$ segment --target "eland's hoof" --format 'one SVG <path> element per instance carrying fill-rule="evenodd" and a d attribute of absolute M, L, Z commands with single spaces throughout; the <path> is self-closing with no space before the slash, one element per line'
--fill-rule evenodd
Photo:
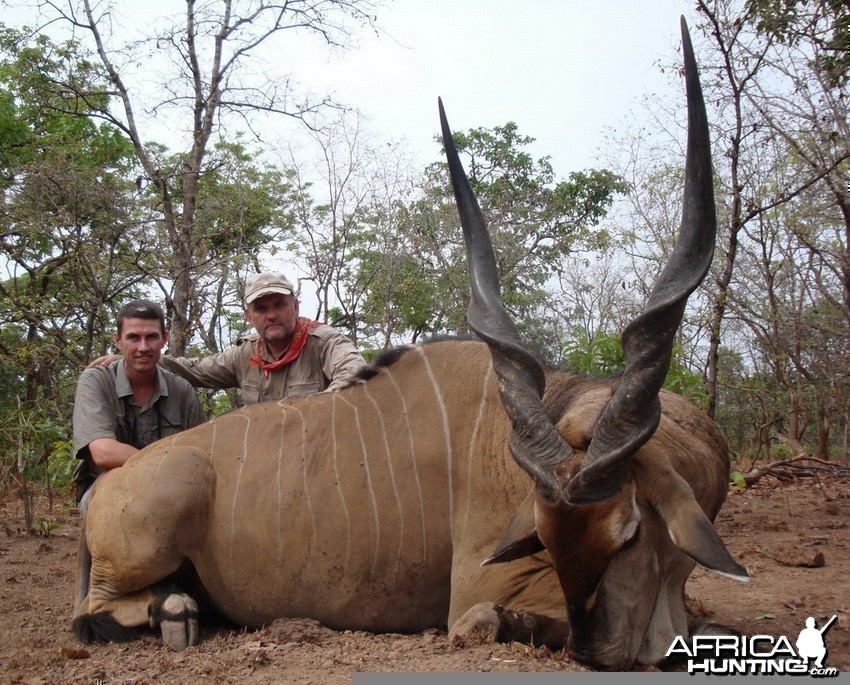
<path fill-rule="evenodd" d="M 163 642 L 175 651 L 179 651 L 198 644 L 199 640 L 198 613 L 198 605 L 191 597 L 183 593 L 175 592 L 170 594 L 150 611 L 150 621 L 151 627 L 159 627 L 161 631 Z"/>
<path fill-rule="evenodd" d="M 502 609 L 497 604 L 490 602 L 482 602 L 471 607 L 451 626 L 448 636 L 452 645 L 458 647 L 488 644 L 496 642 L 502 622 Z"/>

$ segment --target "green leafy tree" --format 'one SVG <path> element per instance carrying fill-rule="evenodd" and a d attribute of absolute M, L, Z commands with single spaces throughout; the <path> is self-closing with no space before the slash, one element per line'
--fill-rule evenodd
<path fill-rule="evenodd" d="M 55 440 L 67 439 L 67 425 L 73 393 L 73 380 L 103 331 L 102 304 L 132 288 L 139 277 L 114 266 L 136 258 L 140 223 L 132 202 L 138 191 L 131 179 L 135 164 L 130 143 L 111 125 L 83 115 L 91 112 L 90 103 L 67 92 L 48 95 L 41 86 L 74 69 L 86 73 L 86 64 L 73 43 L 58 45 L 42 36 L 32 40 L 13 30 L 0 31 L 0 106 L 3 110 L 3 123 L 0 127 L 0 224 L 0 258 L 5 273 L 0 283 L 0 362 L 6 382 L 0 395 L 3 412 L 14 419 L 2 432 L 0 451 L 4 456 L 18 454 L 16 462 L 4 461 L 4 474 L 13 473 L 24 495 L 26 477 L 44 466 Z M 80 114 L 72 117 L 62 113 L 71 106 Z"/>
<path fill-rule="evenodd" d="M 625 356 L 622 350 L 620 336 L 613 336 L 600 330 L 592 336 L 584 335 L 579 331 L 577 336 L 565 345 L 565 367 L 572 371 L 583 374 L 597 376 L 607 376 L 619 373 L 625 368 Z M 706 398 L 702 374 L 689 369 L 684 363 L 681 347 L 673 349 L 673 356 L 663 387 L 684 396 L 699 405 L 704 405 Z"/>
<path fill-rule="evenodd" d="M 748 10 L 754 13 L 758 30 L 774 37 L 781 42 L 793 45 L 807 43 L 815 46 L 817 66 L 828 74 L 833 85 L 846 83 L 850 70 L 850 5 L 844 0 L 748 0 Z"/>
<path fill-rule="evenodd" d="M 138 191 L 131 179 L 135 168 L 131 144 L 114 126 L 81 115 L 91 111 L 84 99 L 75 99 L 76 117 L 62 113 L 74 99 L 70 94 L 48 96 L 37 84 L 51 80 L 84 61 L 73 44 L 58 46 L 42 36 L 28 42 L 23 34 L 8 30 L 0 34 L 0 49 L 7 58 L 0 63 L 0 98 L 5 104 L 4 135 L 0 141 L 0 172 L 4 201 L 0 214 L 3 225 L 2 252 L 9 278 L 0 285 L 7 307 L 6 315 L 11 324 L 31 328 L 29 336 L 44 335 L 75 362 L 91 351 L 92 337 L 86 337 L 98 328 L 99 306 L 130 286 L 140 277 L 121 274 L 113 266 L 118 259 L 128 261 L 137 258 L 141 219 L 133 205 Z M 83 331 L 82 348 L 72 348 L 67 337 L 74 331 Z"/>
<path fill-rule="evenodd" d="M 2 479 L 13 478 L 24 501 L 27 528 L 33 528 L 34 515 L 30 484 L 34 480 L 46 485 L 49 493 L 69 482 L 52 468 L 50 457 L 57 445 L 71 437 L 69 424 L 75 379 L 103 331 L 103 303 L 132 289 L 139 276 L 117 267 L 137 258 L 140 221 L 133 202 L 138 190 L 133 182 L 134 159 L 129 141 L 111 125 L 83 115 L 92 111 L 90 103 L 69 93 L 46 95 L 43 85 L 60 78 L 70 70 L 86 71 L 86 63 L 73 43 L 57 45 L 42 35 L 32 40 L 22 33 L 6 29 L 0 31 L 0 192 L 0 255 L 4 276 L 0 283 L 0 376 L 4 390 L 0 395 L 0 446 Z M 72 107 L 79 113 L 73 117 L 63 112 Z"/>
<path fill-rule="evenodd" d="M 566 180 L 557 180 L 549 157 L 535 160 L 525 149 L 534 139 L 520 134 L 514 122 L 492 129 L 479 128 L 453 135 L 491 232 L 499 266 L 505 303 L 519 321 L 537 351 L 551 358 L 541 341 L 546 337 L 534 328 L 541 308 L 548 298 L 547 281 L 574 249 L 590 249 L 607 244 L 608 235 L 599 225 L 617 193 L 627 190 L 621 179 L 605 169 L 571 173 Z M 392 319 L 396 333 L 417 338 L 421 333 L 466 330 L 465 311 L 468 299 L 468 280 L 456 209 L 444 162 L 437 162 L 425 169 L 420 198 L 397 208 L 395 244 L 366 240 L 359 258 L 373 270 L 375 282 L 380 284 L 362 308 L 373 324 Z"/>
<path fill-rule="evenodd" d="M 151 209 L 157 214 L 157 229 L 168 248 L 161 253 L 169 262 L 169 277 L 164 294 L 170 318 L 170 346 L 178 355 L 184 352 L 196 327 L 192 309 L 197 297 L 198 263 L 204 261 L 197 250 L 205 235 L 198 216 L 204 176 L 216 168 L 209 158 L 215 142 L 222 139 L 222 126 L 237 124 L 252 131 L 260 118 L 268 115 L 298 119 L 330 103 L 321 98 L 300 97 L 293 93 L 291 74 L 276 69 L 277 60 L 268 60 L 258 69 L 255 61 L 284 36 L 294 32 L 306 33 L 333 48 L 345 47 L 355 27 L 373 24 L 371 0 L 317 0 L 283 4 L 272 1 L 225 0 L 215 3 L 186 0 L 180 17 L 161 17 L 140 41 L 123 42 L 113 27 L 120 23 L 118 3 L 103 4 L 88 0 L 71 0 L 66 3 L 39 0 L 40 17 L 55 30 L 64 27 L 88 48 L 89 61 L 71 63 L 72 69 L 38 85 L 58 98 L 65 96 L 87 103 L 90 111 L 122 132 L 130 141 L 141 171 L 140 179 L 157 198 Z M 163 125 L 169 125 L 173 135 L 183 137 L 176 154 L 163 155 L 160 147 L 148 143 Z M 149 65 L 161 66 L 163 76 L 153 96 L 136 85 L 161 72 Z M 74 115 L 78 110 L 69 105 L 61 111 Z"/>

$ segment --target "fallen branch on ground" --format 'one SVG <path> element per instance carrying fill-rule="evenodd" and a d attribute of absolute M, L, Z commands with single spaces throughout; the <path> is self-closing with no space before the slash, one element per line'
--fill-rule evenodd
<path fill-rule="evenodd" d="M 841 464 L 803 455 L 799 455 L 790 459 L 786 459 L 773 462 L 761 467 L 754 468 L 749 472 L 742 475 L 746 486 L 750 487 L 764 477 L 770 475 L 785 483 L 789 482 L 797 478 L 817 478 L 829 476 L 842 477 L 850 476 L 850 467 L 845 464 Z"/>

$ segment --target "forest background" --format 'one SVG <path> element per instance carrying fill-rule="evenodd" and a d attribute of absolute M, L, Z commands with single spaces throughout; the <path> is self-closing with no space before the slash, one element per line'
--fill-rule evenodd
<path fill-rule="evenodd" d="M 127 300 L 146 296 L 166 305 L 172 355 L 202 355 L 222 350 L 247 331 L 239 296 L 249 273 L 283 266 L 300 287 L 304 314 L 330 323 L 350 335 L 367 357 L 395 344 L 420 341 L 433 333 L 466 333 L 467 279 L 457 216 L 442 160 L 417 168 L 403 141 L 382 140 L 347 104 L 299 88 L 291 71 L 272 69 L 267 57 L 286 36 L 303 33 L 333 50 L 345 50 L 361 32 L 380 31 L 380 4 L 369 0 L 187 0 L 169 25 L 152 25 L 142 39 L 124 40 L 114 31 L 119 4 L 84 0 L 35 0 L 28 21 L 0 25 L 0 492 L 17 491 L 28 503 L 38 488 L 67 499 L 71 469 L 70 422 L 76 379 L 87 361 L 112 349 L 115 313 Z M 697 52 L 712 129 L 719 236 L 713 269 L 686 313 L 667 385 L 701 405 L 725 430 L 740 471 L 760 459 L 800 456 L 846 460 L 850 435 L 850 134 L 847 115 L 850 68 L 850 6 L 840 0 L 697 0 L 686 15 Z M 506 302 L 528 344 L 549 366 L 608 374 L 623 366 L 618 335 L 639 309 L 675 241 L 681 209 L 685 123 L 679 56 L 673 48 L 655 67 L 676 85 L 675 96 L 647 95 L 634 121 L 605 133 L 598 167 L 557 174 L 551 156 L 530 154 L 534 138 L 513 122 L 455 132 L 455 140 L 493 234 Z M 271 118 L 295 123 L 299 141 L 270 151 L 260 123 Z M 210 416 L 240 405 L 238 393 L 203 393 Z"/>

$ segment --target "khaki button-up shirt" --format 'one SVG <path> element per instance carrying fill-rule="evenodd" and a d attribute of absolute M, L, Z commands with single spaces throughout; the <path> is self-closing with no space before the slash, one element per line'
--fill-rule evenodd
<path fill-rule="evenodd" d="M 219 353 L 203 358 L 194 358 L 162 356 L 159 363 L 164 368 L 183 377 L 196 387 L 219 388 L 241 388 L 245 404 L 279 400 L 286 397 L 296 397 L 344 387 L 359 370 L 366 366 L 366 362 L 350 339 L 329 325 L 320 324 L 309 330 L 307 343 L 298 358 L 290 364 L 266 375 L 261 367 L 251 363 L 250 358 L 256 354 L 258 335 L 249 335 L 239 339 L 235 345 Z"/>
<path fill-rule="evenodd" d="M 99 366 L 84 370 L 77 383 L 73 416 L 73 438 L 75 456 L 88 462 L 88 477 L 92 480 L 104 471 L 91 461 L 88 446 L 95 439 L 109 438 L 138 447 L 147 445 L 159 439 L 203 423 L 206 419 L 194 389 L 183 379 L 161 369 L 157 369 L 157 379 L 153 393 L 142 407 L 136 403 L 122 358 L 107 367 Z"/>

